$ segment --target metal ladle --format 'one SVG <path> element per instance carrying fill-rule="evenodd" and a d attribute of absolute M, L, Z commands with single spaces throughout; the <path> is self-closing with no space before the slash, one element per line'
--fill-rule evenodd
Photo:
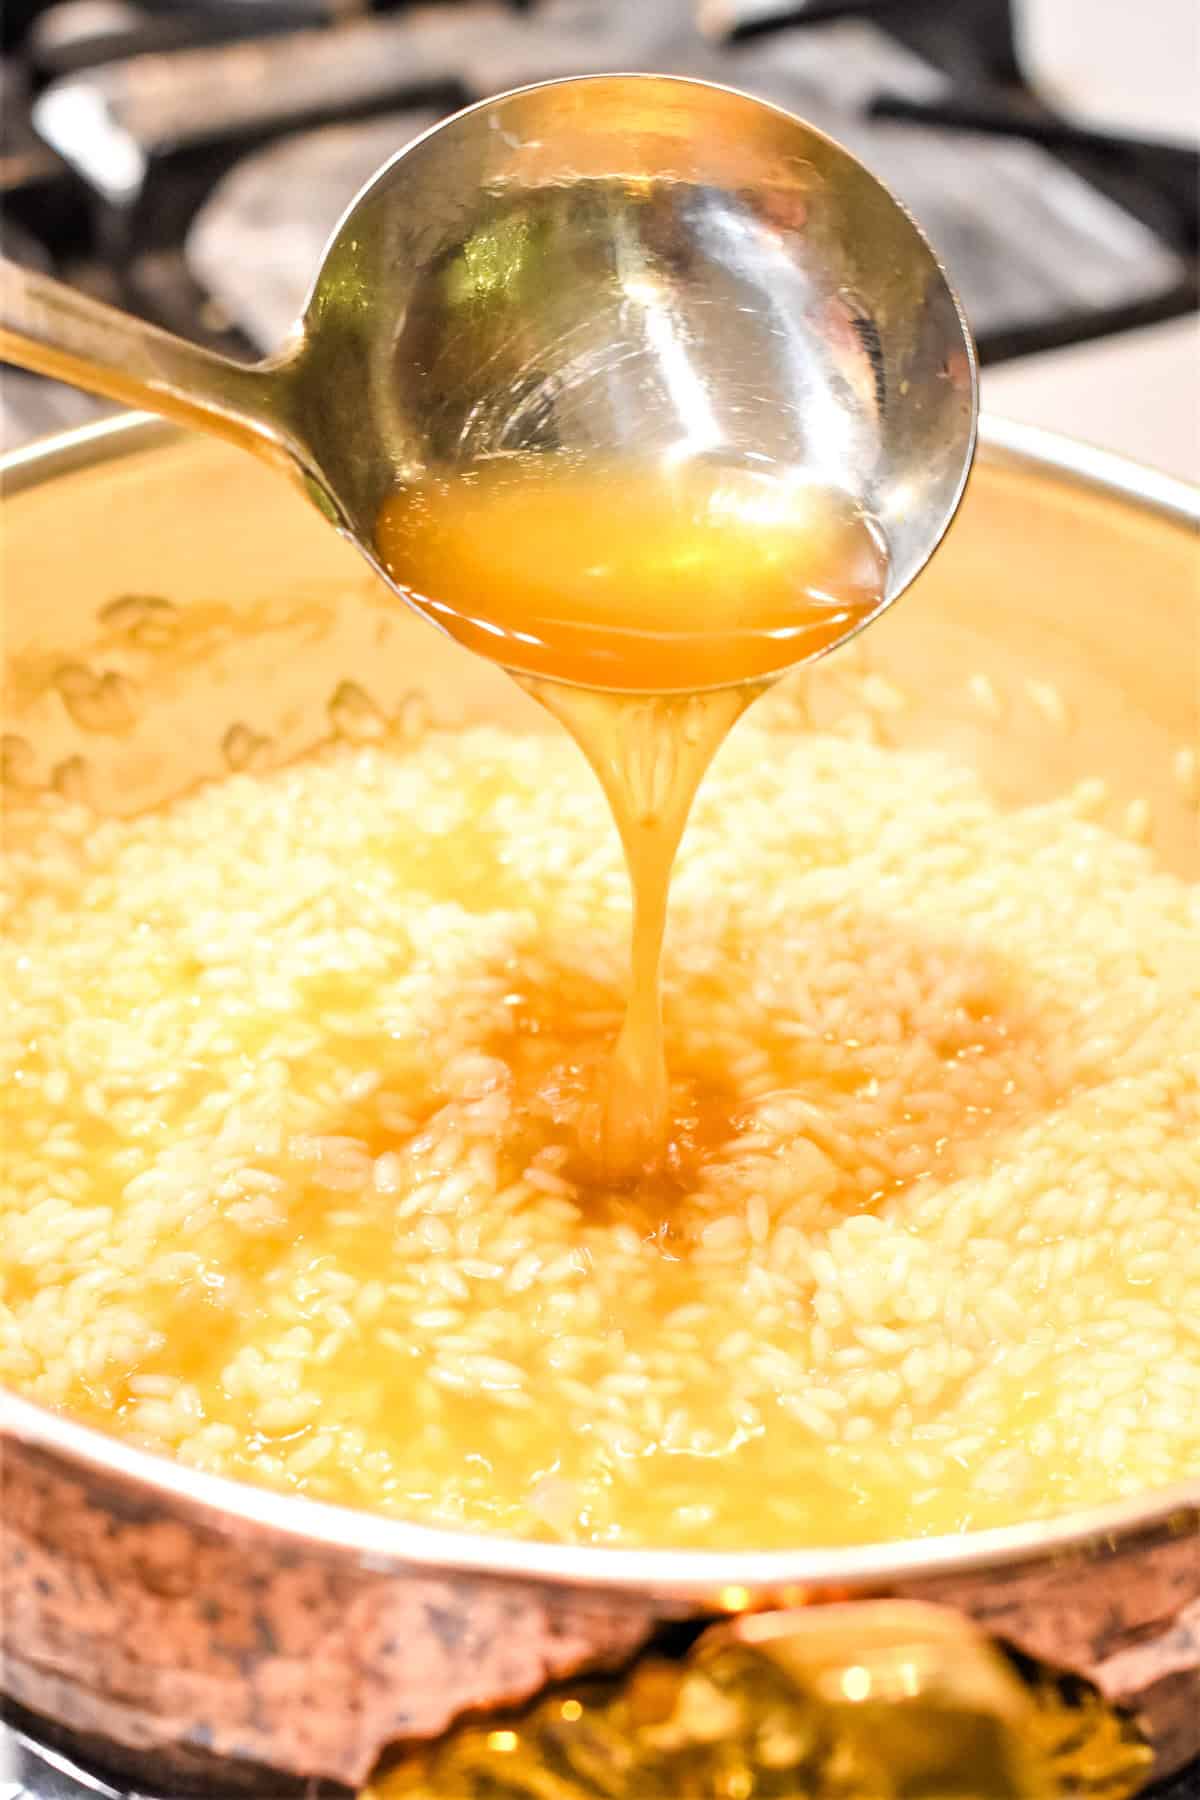
<path fill-rule="evenodd" d="M 847 494 L 879 523 L 890 557 L 885 604 L 903 592 L 937 546 L 957 507 L 974 453 L 978 375 L 969 329 L 940 264 L 912 218 L 869 172 L 823 133 L 771 105 L 709 83 L 647 75 L 581 77 L 522 89 L 475 105 L 427 131 L 389 162 L 355 200 L 332 236 L 300 322 L 278 354 L 252 367 L 236 364 L 5 260 L 0 266 L 0 355 L 25 367 L 226 437 L 284 465 L 386 581 L 373 546 L 379 505 L 401 483 L 513 451 L 640 458 L 695 452 L 783 467 Z"/>

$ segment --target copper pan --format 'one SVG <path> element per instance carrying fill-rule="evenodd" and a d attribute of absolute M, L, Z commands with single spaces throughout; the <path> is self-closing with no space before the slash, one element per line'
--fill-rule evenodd
<path fill-rule="evenodd" d="M 1054 1666 L 1083 1672 L 1136 1718 L 1161 1772 L 1200 1752 L 1200 1479 L 1084 1513 L 956 1537 L 768 1554 L 614 1550 L 537 1544 L 437 1531 L 230 1482 L 149 1455 L 0 1391 L 3 1695 L 108 1764 L 169 1792 L 281 1794 L 285 1777 L 362 1784 L 386 1745 L 438 1735 L 469 1708 L 521 1702 L 583 1666 L 627 1662 L 663 1620 L 891 1596 L 934 1602 Z M 3 464 L 8 800 L 53 783 L 106 810 L 138 811 L 202 779 L 291 757 L 333 732 L 385 731 L 417 690 L 437 719 L 533 714 L 506 679 L 381 600 L 368 572 L 282 482 L 232 450 L 131 415 L 20 451 Z M 1017 804 L 1101 775 L 1106 820 L 1152 840 L 1167 867 L 1200 870 L 1195 759 L 1200 682 L 1200 497 L 1191 488 L 1050 435 L 989 421 L 960 523 L 908 599 L 865 637 L 803 678 L 818 723 L 863 709 L 863 674 L 883 670 L 911 702 L 886 725 L 898 741 L 946 745 L 976 761 L 1000 796 Z"/>

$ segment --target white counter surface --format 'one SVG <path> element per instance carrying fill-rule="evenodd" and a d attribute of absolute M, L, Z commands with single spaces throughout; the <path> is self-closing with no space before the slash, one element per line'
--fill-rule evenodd
<path fill-rule="evenodd" d="M 1024 422 L 1058 430 L 1097 445 L 1118 451 L 1175 476 L 1200 482 L 1200 322 L 1196 316 L 1061 351 L 1028 357 L 983 371 L 982 401 L 987 410 Z"/>
<path fill-rule="evenodd" d="M 1125 454 L 1177 476 L 1200 482 L 1200 322 L 1195 317 L 1007 364 L 983 373 L 983 403 L 989 409 L 1025 422 L 1059 430 Z M 1194 0 L 1102 0 L 1018 0 L 1017 12 L 1027 75 L 1065 111 L 1096 127 L 1193 141 L 1200 132 L 1200 8 Z"/>

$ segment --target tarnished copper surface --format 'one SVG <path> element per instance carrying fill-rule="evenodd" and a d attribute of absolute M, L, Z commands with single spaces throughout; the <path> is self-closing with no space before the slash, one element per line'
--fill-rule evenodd
<path fill-rule="evenodd" d="M 436 1736 L 466 1708 L 517 1702 L 583 1666 L 609 1666 L 633 1654 L 652 1626 L 653 1601 L 421 1570 L 377 1571 L 242 1527 L 226 1530 L 114 1478 L 68 1468 L 41 1452 L 9 1441 L 0 1466 L 0 1589 L 3 1593 L 3 1690 L 10 1699 L 88 1739 L 109 1744 L 111 1763 L 156 1783 L 204 1781 L 219 1760 L 224 1787 L 251 1784 L 263 1768 L 357 1784 L 366 1779 L 382 1747 L 399 1738 Z"/>
<path fill-rule="evenodd" d="M 642 1594 L 374 1563 L 233 1519 L 200 1515 L 185 1503 L 10 1439 L 0 1469 L 0 1567 L 4 1596 L 4 1690 L 10 1698 L 92 1742 L 107 1741 L 113 1763 L 157 1781 L 204 1782 L 219 1762 L 225 1787 L 260 1788 L 263 1769 L 361 1783 L 385 1748 L 398 1741 L 436 1737 L 463 1711 L 521 1703 L 550 1681 L 631 1658 L 659 1621 L 687 1610 L 647 1588 Z M 1194 1533 L 1153 1543 L 1139 1540 L 993 1573 L 966 1573 L 894 1586 L 964 1612 L 996 1636 L 1048 1664 L 1090 1676 L 1109 1700 L 1129 1709 L 1152 1747 L 1159 1772 L 1200 1751 L 1200 1538 Z"/>
<path fill-rule="evenodd" d="M 1087 1676 L 1111 1703 L 1130 1709 L 1152 1744 L 1159 1771 L 1177 1768 L 1200 1752 L 1200 1537 L 1194 1512 L 1180 1515 L 1176 1532 L 1168 1527 L 1155 1542 L 1132 1534 L 1108 1556 L 1088 1566 L 1070 1557 L 1021 1570 L 972 1573 L 921 1584 L 922 1596 L 961 1606 L 992 1634 L 1046 1664 Z"/>
<path fill-rule="evenodd" d="M 1200 1753 L 1200 1597 L 1165 1619 L 1153 1637 L 1112 1653 L 1096 1665 L 1091 1674 L 1101 1692 L 1115 1704 L 1129 1704 L 1152 1739 L 1160 1765 L 1174 1770 Z"/>

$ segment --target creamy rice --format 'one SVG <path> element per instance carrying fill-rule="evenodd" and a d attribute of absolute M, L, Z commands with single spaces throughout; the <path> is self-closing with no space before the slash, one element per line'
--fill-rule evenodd
<path fill-rule="evenodd" d="M 941 758 L 800 733 L 770 704 L 737 729 L 702 790 L 674 882 L 665 969 L 668 1048 L 681 1127 L 675 1170 L 635 1192 L 600 1193 L 581 1179 L 573 1148 L 579 1110 L 618 1022 L 627 961 L 628 885 L 599 792 L 565 738 L 429 732 L 415 747 L 340 747 L 280 773 L 235 776 L 136 822 L 99 821 L 60 800 L 13 823 L 6 959 L 12 1005 L 4 1046 L 8 1112 L 0 1379 L 38 1398 L 204 1467 L 433 1522 L 590 1541 L 765 1546 L 885 1537 L 1008 1522 L 1200 1474 L 1200 904 L 1147 850 L 1078 817 L 1071 801 L 1001 814 L 970 771 Z"/>

